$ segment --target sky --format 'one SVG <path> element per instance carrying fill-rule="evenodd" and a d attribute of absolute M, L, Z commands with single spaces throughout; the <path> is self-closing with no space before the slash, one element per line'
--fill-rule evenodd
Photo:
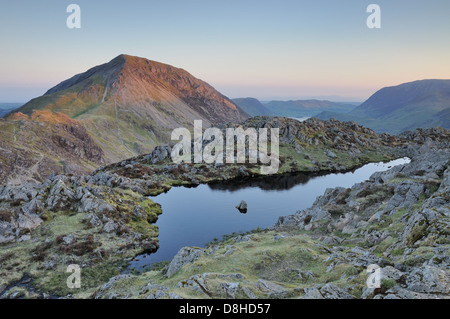
<path fill-rule="evenodd" d="M 363 101 L 382 87 L 423 79 L 450 79 L 450 1 L 446 0 L 257 0 L 189 0 L 144 0 L 108 0 L 1 0 L 0 8 L 0 102 L 23 102 L 40 95 L 63 80 L 97 65 L 105 63 L 122 53 L 139 56 L 180 67 L 210 84 L 230 98 L 255 97 L 262 100 L 308 98 L 321 98 L 339 101 Z M 81 7 L 81 29 L 67 29 L 67 6 L 73 2 Z M 366 22 L 369 15 L 365 10 L 373 2 L 381 7 L 381 29 L 368 29 Z"/>

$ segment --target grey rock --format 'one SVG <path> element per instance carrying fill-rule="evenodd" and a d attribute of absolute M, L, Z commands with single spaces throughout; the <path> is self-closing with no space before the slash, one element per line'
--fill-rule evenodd
<path fill-rule="evenodd" d="M 237 251 L 236 247 L 232 245 L 227 245 L 225 248 L 226 252 L 224 254 L 225 256 L 233 254 L 236 250 Z"/>
<path fill-rule="evenodd" d="M 173 299 L 174 300 L 179 299 L 183 299 L 182 297 L 172 292 L 169 292 L 169 299 Z"/>
<path fill-rule="evenodd" d="M 380 290 L 379 288 L 367 288 L 367 287 L 363 289 L 361 298 L 364 299 L 373 299 Z"/>
<path fill-rule="evenodd" d="M 191 247 L 185 247 L 180 250 L 172 260 L 169 265 L 167 271 L 166 276 L 170 278 L 171 277 L 178 272 L 187 264 L 191 263 L 195 261 L 204 254 L 205 254 L 205 250 L 203 249 Z"/>
<path fill-rule="evenodd" d="M 142 288 L 141 293 L 142 294 L 144 294 L 149 293 L 149 294 L 146 299 L 168 299 L 169 297 L 169 288 L 164 286 L 152 284 L 153 283 L 149 283 L 148 285 Z"/>
<path fill-rule="evenodd" d="M 323 295 L 320 293 L 319 289 L 315 288 L 305 288 L 304 291 L 305 295 L 301 298 L 304 299 L 325 299 Z"/>
<path fill-rule="evenodd" d="M 163 145 L 161 146 L 157 146 L 151 153 L 151 154 L 144 156 L 144 160 L 154 164 L 164 161 L 166 159 L 170 158 L 172 149 L 167 145 Z"/>
<path fill-rule="evenodd" d="M 131 278 L 136 276 L 127 274 L 123 274 L 114 277 L 109 280 L 106 284 L 102 285 L 94 295 L 95 300 L 96 299 L 101 299 L 105 298 L 109 299 L 111 298 L 107 298 L 107 294 L 110 293 L 110 290 L 113 289 L 114 285 L 119 282 L 125 279 Z"/>
<path fill-rule="evenodd" d="M 69 245 L 73 244 L 77 240 L 76 236 L 72 235 L 74 234 L 71 234 L 64 236 L 62 239 L 65 245 Z"/>
<path fill-rule="evenodd" d="M 325 299 L 355 299 L 354 297 L 335 285 L 329 284 L 327 284 L 321 288 L 320 292 Z"/>
<path fill-rule="evenodd" d="M 407 289 L 419 293 L 440 293 L 445 294 L 450 291 L 450 277 L 448 272 L 439 268 L 430 266 L 423 267 L 414 269 L 407 278 Z"/>
<path fill-rule="evenodd" d="M 246 213 L 247 211 L 247 203 L 245 201 L 241 201 L 239 205 L 235 207 L 242 213 Z"/>
<path fill-rule="evenodd" d="M 103 231 L 107 233 L 111 233 L 116 231 L 118 228 L 118 226 L 114 221 L 110 220 L 103 226 Z"/>
<path fill-rule="evenodd" d="M 253 240 L 251 239 L 253 238 L 249 235 L 238 235 L 235 239 L 235 243 L 246 242 Z"/>
<path fill-rule="evenodd" d="M 224 291 L 228 298 L 236 299 L 236 294 L 240 286 L 241 285 L 237 282 L 232 282 L 234 283 L 225 283 L 221 284 L 221 287 Z"/>
<path fill-rule="evenodd" d="M 330 150 L 327 150 L 327 156 L 334 159 L 337 158 L 337 155 Z"/>
<path fill-rule="evenodd" d="M 84 219 L 85 220 L 93 227 L 95 227 L 102 226 L 103 224 L 99 217 L 97 215 L 90 213 L 92 214 L 88 214 Z"/>
<path fill-rule="evenodd" d="M 17 220 L 17 224 L 20 229 L 27 229 L 31 230 L 36 228 L 43 223 L 43 221 L 38 215 L 34 214 L 20 214 Z"/>
<path fill-rule="evenodd" d="M 48 210 L 56 210 L 65 209 L 71 206 L 71 202 L 75 197 L 75 193 L 67 186 L 62 177 L 58 177 L 58 178 L 51 189 L 48 197 L 46 203 Z"/>
<path fill-rule="evenodd" d="M 33 199 L 22 206 L 22 208 L 21 208 L 24 214 L 28 214 L 28 215 L 32 214 L 36 214 L 40 212 L 43 208 L 43 203 L 39 199 L 35 198 Z"/>
<path fill-rule="evenodd" d="M 262 292 L 266 294 L 276 294 L 283 293 L 287 292 L 287 289 L 277 284 L 267 280 L 262 279 L 258 279 L 257 284 L 257 288 Z"/>
<path fill-rule="evenodd" d="M 257 298 L 256 294 L 253 291 L 246 287 L 242 287 L 242 290 L 245 295 L 250 299 L 257 299 Z"/>
<path fill-rule="evenodd" d="M 396 269 L 396 268 L 389 266 L 387 266 L 381 269 L 381 279 L 393 280 L 399 284 L 405 284 L 406 280 L 406 274 L 401 271 Z"/>
<path fill-rule="evenodd" d="M 115 210 L 111 205 L 102 200 L 97 198 L 89 192 L 87 190 L 79 202 L 78 212 L 85 212 L 100 213 L 105 211 L 112 212 Z"/>

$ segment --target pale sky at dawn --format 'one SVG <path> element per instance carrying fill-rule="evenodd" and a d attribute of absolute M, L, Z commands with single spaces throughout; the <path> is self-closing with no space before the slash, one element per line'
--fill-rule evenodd
<path fill-rule="evenodd" d="M 209 83 L 230 98 L 253 96 L 260 99 L 326 98 L 334 100 L 363 101 L 380 88 L 421 79 L 450 79 L 450 0 L 329 0 L 255 1 L 175 0 L 153 1 L 53 0 L 7 1 L 0 2 L 0 102 L 25 102 L 44 93 L 47 89 L 72 76 L 99 64 L 105 63 L 122 53 L 139 56 L 180 67 Z M 81 6 L 81 29 L 68 29 L 66 8 L 71 2 Z M 381 8 L 381 29 L 368 29 L 366 6 L 376 2 Z"/>

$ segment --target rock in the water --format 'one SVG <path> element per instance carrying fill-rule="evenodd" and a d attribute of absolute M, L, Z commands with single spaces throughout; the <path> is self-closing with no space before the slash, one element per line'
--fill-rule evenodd
<path fill-rule="evenodd" d="M 235 207 L 240 211 L 240 212 L 244 214 L 247 213 L 247 203 L 245 201 L 241 201 L 239 205 Z"/>

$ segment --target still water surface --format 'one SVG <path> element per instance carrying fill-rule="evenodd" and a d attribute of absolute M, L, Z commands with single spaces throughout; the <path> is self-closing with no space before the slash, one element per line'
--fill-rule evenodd
<path fill-rule="evenodd" d="M 312 205 L 318 195 L 322 195 L 327 188 L 342 187 L 350 187 L 357 183 L 367 180 L 374 172 L 386 170 L 394 166 L 409 163 L 409 158 L 404 158 L 385 163 L 371 163 L 351 172 L 330 174 L 319 176 L 300 174 L 230 182 L 217 184 L 201 185 L 194 188 L 176 187 L 151 199 L 162 205 L 163 212 L 156 224 L 159 228 L 159 236 L 160 248 L 156 253 L 140 255 L 132 261 L 129 268 L 141 269 L 154 263 L 172 259 L 183 246 L 203 246 L 212 240 L 234 232 L 244 232 L 259 228 L 265 228 L 275 224 L 279 217 L 293 214 Z M 246 214 L 241 214 L 235 207 L 244 199 L 248 204 L 248 210 Z"/>

